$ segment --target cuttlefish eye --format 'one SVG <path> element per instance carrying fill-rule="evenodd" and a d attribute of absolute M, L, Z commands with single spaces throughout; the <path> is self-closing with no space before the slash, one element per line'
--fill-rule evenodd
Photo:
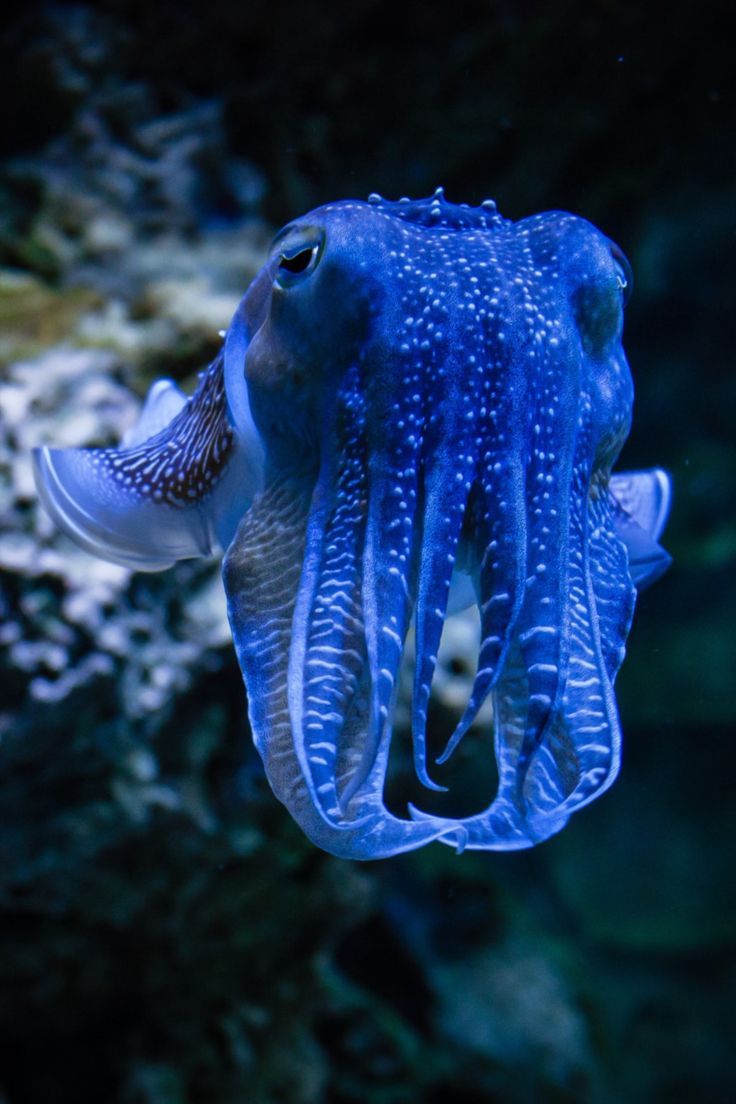
<path fill-rule="evenodd" d="M 322 251 L 323 237 L 306 239 L 302 238 L 281 248 L 278 255 L 276 282 L 282 288 L 290 288 L 310 275 L 318 264 Z"/>

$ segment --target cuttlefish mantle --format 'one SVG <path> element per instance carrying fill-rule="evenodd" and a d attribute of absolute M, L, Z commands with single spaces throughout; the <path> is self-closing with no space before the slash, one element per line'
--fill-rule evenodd
<path fill-rule="evenodd" d="M 146 571 L 224 549 L 223 575 L 234 642 L 247 689 L 252 732 L 273 790 L 314 843 L 339 856 L 360 859 L 385 857 L 438 840 L 458 848 L 505 850 L 528 847 L 558 832 L 572 814 L 611 786 L 619 768 L 621 737 L 613 686 L 624 652 L 637 589 L 659 577 L 670 560 L 658 543 L 670 503 L 670 480 L 662 470 L 610 474 L 630 426 L 633 388 L 622 344 L 622 319 L 632 277 L 622 252 L 588 221 L 559 211 L 510 222 L 488 200 L 477 208 L 448 203 L 439 189 L 430 199 L 345 201 L 325 205 L 284 227 L 236 311 L 220 353 L 188 399 L 168 380 L 154 385 L 136 430 L 117 449 L 37 450 L 36 475 L 41 497 L 58 524 L 92 553 Z M 495 755 L 499 781 L 484 810 L 467 817 L 438 816 L 409 805 L 405 817 L 388 810 L 384 797 L 398 675 L 410 622 L 416 633 L 411 736 L 416 777 L 430 790 L 489 694 L 494 698 L 494 730 L 483 754 Z M 430 763 L 426 720 L 440 638 L 447 612 L 472 601 L 481 618 L 477 668 L 467 707 L 443 753 Z"/>

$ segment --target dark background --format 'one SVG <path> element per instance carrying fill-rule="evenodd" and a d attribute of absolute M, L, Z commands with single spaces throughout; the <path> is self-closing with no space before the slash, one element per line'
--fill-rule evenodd
<path fill-rule="evenodd" d="M 26 695 L 22 676 L 5 653 L 0 665 L 7 728 L 0 749 L 0 1097 L 3 1104 L 100 1101 L 181 1104 L 277 1101 L 390 1104 L 565 1101 L 728 1102 L 736 1099 L 734 913 L 734 620 L 736 616 L 736 375 L 733 350 L 736 230 L 735 42 L 722 4 L 674 2 L 664 14 L 635 3 L 293 3 L 204 3 L 29 6 L 4 27 L 0 47 L 1 261 L 36 280 L 29 341 L 39 349 L 58 337 L 45 312 L 81 293 L 135 299 L 120 269 L 39 235 L 38 225 L 58 224 L 67 244 L 81 240 L 81 230 L 47 182 L 126 212 L 130 255 L 166 226 L 193 245 L 215 227 L 282 222 L 326 200 L 369 193 L 427 195 L 442 183 L 451 201 L 476 203 L 490 194 L 511 219 L 557 206 L 587 216 L 623 247 L 636 275 L 624 336 L 638 394 L 634 426 L 619 467 L 663 466 L 673 474 L 676 499 L 665 542 L 675 561 L 668 575 L 641 598 L 618 688 L 626 741 L 622 776 L 608 796 L 578 816 L 559 837 L 529 854 L 455 856 L 439 846 L 389 862 L 357 866 L 322 855 L 306 843 L 268 792 L 246 740 L 240 676 L 226 647 L 169 701 L 158 723 L 120 717 L 108 681 L 45 712 Z M 166 171 L 125 193 L 126 151 L 141 151 L 140 126 L 173 116 L 194 120 L 185 189 L 166 192 Z M 152 748 L 163 779 L 180 788 L 196 781 L 207 817 L 154 801 L 135 808 L 120 797 L 121 763 Z M 5 566 L 1 594 L 7 619 L 60 599 L 60 583 Z M 125 602 L 178 617 L 179 583 L 134 579 Z M 184 379 L 213 350 L 192 342 L 173 353 L 173 373 Z M 163 367 L 154 355 L 124 381 L 135 386 Z M 12 328 L 14 310 L 0 296 L 1 319 Z M 207 137 L 195 119 L 208 104 Z"/>

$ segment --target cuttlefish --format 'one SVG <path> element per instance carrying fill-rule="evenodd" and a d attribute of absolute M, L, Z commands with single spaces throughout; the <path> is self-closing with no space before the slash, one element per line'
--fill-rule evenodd
<path fill-rule="evenodd" d="M 223 576 L 234 643 L 247 690 L 251 729 L 271 786 L 310 839 L 334 855 L 357 859 L 382 858 L 438 840 L 458 848 L 510 850 L 531 846 L 562 829 L 570 815 L 609 788 L 619 770 L 621 737 L 613 684 L 624 654 L 637 589 L 660 575 L 670 560 L 657 542 L 670 504 L 670 481 L 662 470 L 610 474 L 630 427 L 633 388 L 622 344 L 622 313 L 632 281 L 628 264 L 620 249 L 585 219 L 558 211 L 509 222 L 487 201 L 476 208 L 449 203 L 440 189 L 429 199 L 342 201 L 320 207 L 282 228 L 232 319 L 221 350 L 188 399 L 168 380 L 153 385 L 137 428 L 117 449 L 38 449 L 35 472 L 43 501 L 61 527 L 92 553 L 141 570 L 160 570 L 180 559 L 224 552 Z M 411 741 L 416 776 L 429 790 L 490 694 L 493 698 L 493 741 L 499 785 L 483 810 L 466 817 L 436 816 L 409 804 L 403 817 L 389 810 L 384 794 L 400 665 L 410 625 L 415 633 Z M 476 672 L 464 712 L 443 752 L 430 762 L 427 737 L 428 707 L 443 624 L 450 611 L 477 604 L 480 626 Z"/>

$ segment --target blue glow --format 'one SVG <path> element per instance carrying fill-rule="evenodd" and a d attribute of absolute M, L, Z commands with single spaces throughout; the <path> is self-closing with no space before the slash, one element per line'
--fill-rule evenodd
<path fill-rule="evenodd" d="M 586 220 L 556 211 L 510 223 L 488 201 L 477 208 L 450 204 L 440 190 L 424 201 L 336 201 L 286 226 L 236 312 L 221 354 L 186 404 L 162 390 L 147 417 L 171 400 L 172 421 L 153 436 L 117 450 L 41 451 L 36 462 L 41 493 L 60 524 L 96 554 L 152 569 L 229 544 L 223 567 L 233 638 L 248 692 L 253 735 L 275 793 L 314 842 L 343 858 L 380 858 L 438 840 L 458 848 L 509 850 L 531 846 L 560 830 L 571 814 L 604 792 L 619 772 L 621 734 L 612 684 L 621 665 L 637 587 L 658 577 L 670 561 L 657 542 L 669 508 L 670 484 L 662 471 L 610 475 L 630 426 L 633 388 L 621 341 L 624 298 L 631 283 L 628 267 L 619 249 Z M 494 732 L 483 753 L 496 756 L 500 786 L 482 813 L 461 819 L 429 815 L 412 806 L 404 819 L 385 808 L 384 788 L 399 667 L 411 618 L 417 632 L 411 733 L 417 777 L 430 789 L 443 789 L 435 775 L 463 738 L 487 696 L 494 695 Z M 428 762 L 426 728 L 434 665 L 451 592 L 479 605 L 481 629 L 477 674 L 465 714 L 439 760 Z"/>

